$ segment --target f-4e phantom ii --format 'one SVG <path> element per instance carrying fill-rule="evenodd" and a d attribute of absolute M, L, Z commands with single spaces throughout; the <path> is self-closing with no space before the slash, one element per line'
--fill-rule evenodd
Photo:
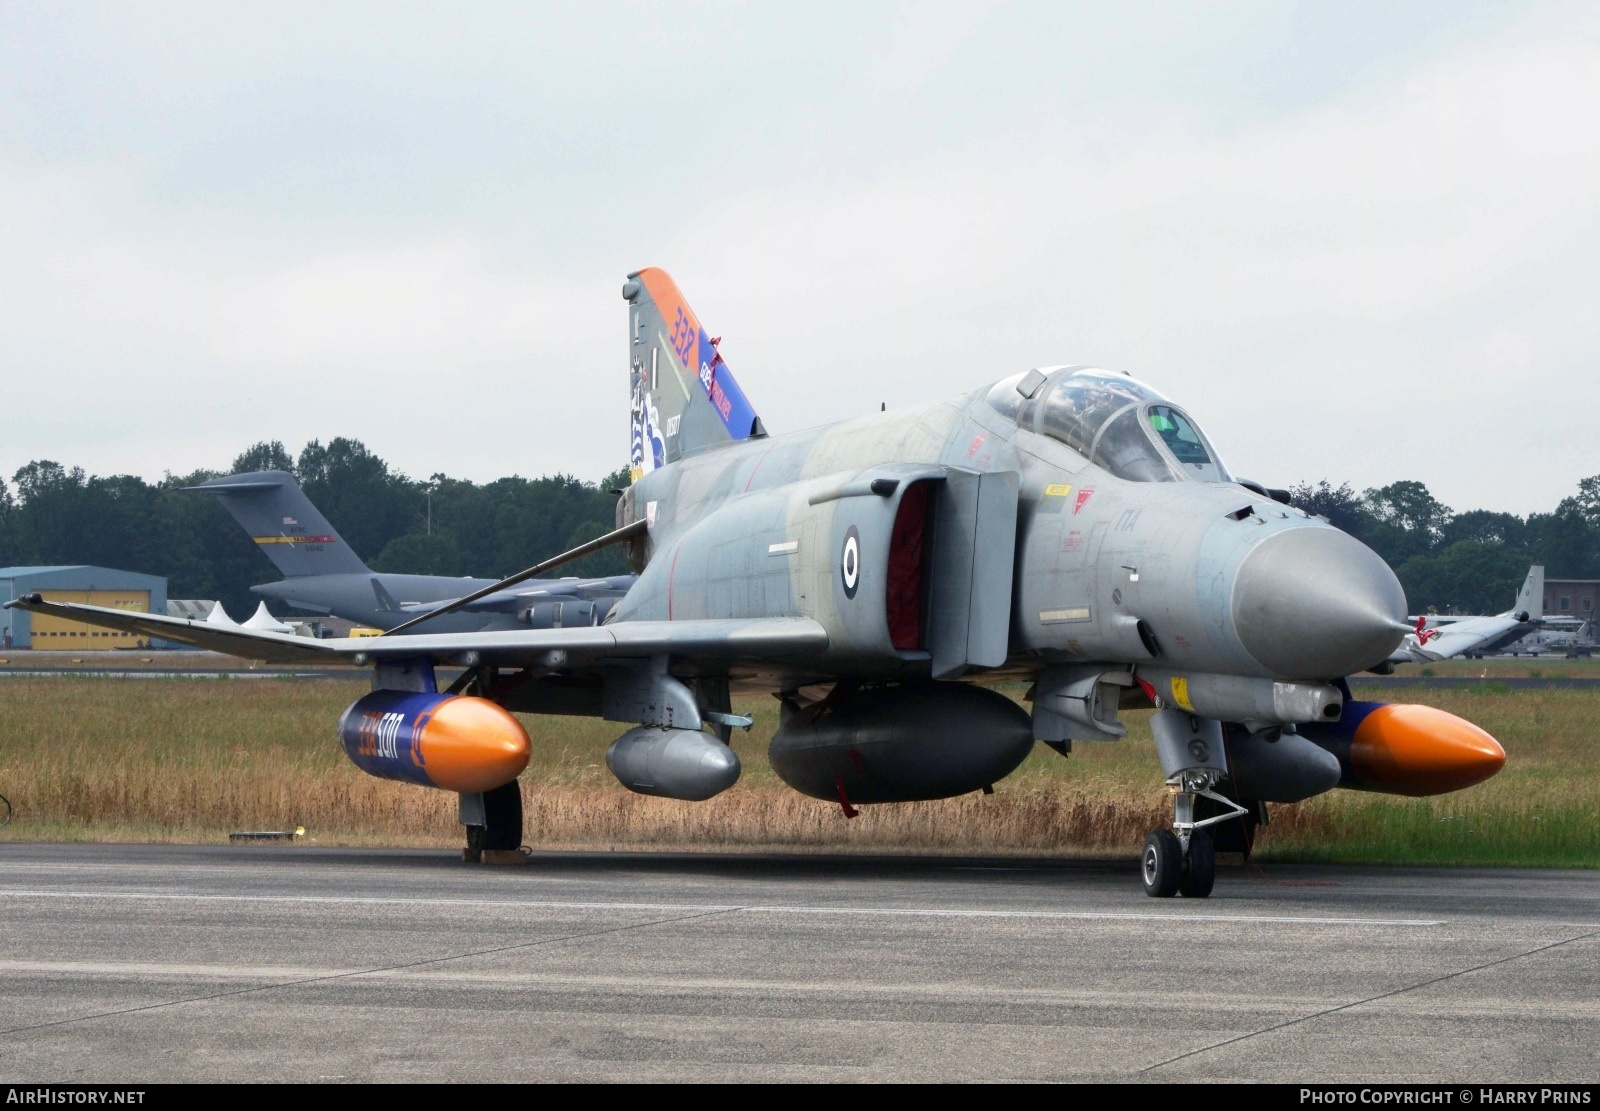
<path fill-rule="evenodd" d="M 282 581 L 252 586 L 253 592 L 303 610 L 332 615 L 386 631 L 492 585 L 498 580 L 373 572 L 341 537 L 288 473 L 277 470 L 228 475 L 185 489 L 213 494 L 284 577 Z M 430 632 L 466 632 L 522 628 L 547 628 L 598 624 L 634 583 L 631 575 L 584 578 L 527 579 L 510 588 L 485 593 L 475 601 L 440 615 Z"/>
<path fill-rule="evenodd" d="M 999 782 L 1041 741 L 1065 755 L 1075 742 L 1117 742 L 1127 732 L 1120 711 L 1148 707 L 1155 748 L 1175 802 L 1172 825 L 1149 834 L 1140 860 L 1149 895 L 1206 897 L 1214 884 L 1217 837 L 1247 843 L 1268 802 L 1295 802 L 1338 787 L 1420 796 L 1464 788 L 1497 772 L 1505 753 L 1488 733 L 1439 709 L 1354 701 L 1345 677 L 1384 663 L 1408 631 L 1402 588 L 1381 558 L 1345 533 L 1232 476 L 1188 412 L 1130 376 L 1080 365 L 1029 369 L 960 396 L 785 435 L 769 435 L 708 334 L 664 270 L 644 269 L 626 280 L 633 483 L 619 501 L 616 531 L 594 543 L 622 542 L 640 577 L 599 628 L 432 633 L 425 626 L 473 595 L 360 643 L 323 642 L 24 598 L 14 605 L 268 660 L 341 661 L 374 667 L 376 688 L 345 711 L 339 734 L 349 757 L 372 774 L 459 791 L 470 856 L 515 848 L 521 833 L 520 774 L 531 742 L 510 711 L 593 715 L 630 726 L 609 748 L 606 761 L 621 783 L 640 793 L 702 801 L 734 785 L 741 765 L 725 739 L 748 720 L 733 713 L 729 690 L 771 691 L 783 705 L 769 760 L 790 787 L 843 808 L 955 796 Z M 437 691 L 433 668 L 447 663 L 468 669 L 448 691 Z M 1030 711 L 991 687 L 1025 680 Z"/>

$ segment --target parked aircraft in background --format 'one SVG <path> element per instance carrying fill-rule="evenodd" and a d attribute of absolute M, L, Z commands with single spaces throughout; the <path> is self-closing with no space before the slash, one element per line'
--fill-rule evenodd
<path fill-rule="evenodd" d="M 286 578 L 279 582 L 253 586 L 252 591 L 303 611 L 335 616 L 385 631 L 495 583 L 490 579 L 372 572 L 311 502 L 290 474 L 277 470 L 229 475 L 186 489 L 213 494 Z M 587 578 L 536 579 L 490 594 L 439 617 L 431 632 L 458 632 L 598 625 L 634 582 L 634 575 Z"/>
<path fill-rule="evenodd" d="M 506 859 L 521 839 L 520 775 L 531 743 L 510 711 L 593 715 L 629 726 L 606 753 L 613 774 L 636 792 L 703 801 L 732 786 L 741 771 L 728 731 L 750 721 L 732 712 L 731 690 L 772 692 L 784 706 L 769 761 L 789 786 L 854 814 L 859 805 L 942 798 L 988 788 L 1017 768 L 1039 740 L 1065 756 L 1075 742 L 1116 742 L 1127 733 L 1120 710 L 1144 707 L 1174 809 L 1171 825 L 1149 834 L 1140 861 L 1149 895 L 1205 897 L 1212 890 L 1217 839 L 1245 850 L 1268 802 L 1294 802 L 1339 787 L 1419 796 L 1461 789 L 1495 774 L 1505 753 L 1484 730 L 1435 708 L 1354 701 L 1344 677 L 1385 663 L 1409 631 L 1400 583 L 1379 557 L 1351 536 L 1234 478 L 1188 412 L 1137 379 L 1083 365 L 1030 369 L 960 396 L 785 435 L 770 435 L 668 274 L 647 268 L 626 280 L 633 484 L 618 504 L 617 529 L 607 537 L 358 641 L 321 641 L 23 597 L 11 605 L 262 659 L 374 666 L 375 688 L 345 711 L 339 734 L 348 756 L 370 774 L 457 791 L 470 854 Z M 641 576 L 600 627 L 440 632 L 445 621 L 558 562 L 622 542 Z M 1024 679 L 1031 712 L 986 684 Z M 447 692 L 435 690 L 436 665 L 468 669 Z"/>
<path fill-rule="evenodd" d="M 1426 663 L 1459 656 L 1480 656 L 1503 649 L 1538 629 L 1542 618 L 1544 566 L 1532 565 L 1511 609 L 1496 615 L 1457 617 L 1430 615 L 1412 618 L 1413 629 L 1389 658 L 1391 664 L 1414 662 Z"/>
<path fill-rule="evenodd" d="M 1544 616 L 1535 630 L 1518 640 L 1504 646 L 1499 650 L 1501 654 L 1509 653 L 1514 656 L 1567 655 L 1591 655 L 1595 645 L 1593 621 L 1571 616 Z"/>

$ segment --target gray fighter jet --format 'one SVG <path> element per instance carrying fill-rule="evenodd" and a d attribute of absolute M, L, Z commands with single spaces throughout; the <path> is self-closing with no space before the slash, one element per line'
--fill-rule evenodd
<path fill-rule="evenodd" d="M 1074 743 L 1115 743 L 1126 734 L 1123 709 L 1151 708 L 1150 731 L 1175 804 L 1172 824 L 1149 835 L 1141 856 L 1144 889 L 1153 896 L 1210 894 L 1218 844 L 1245 849 L 1269 802 L 1293 802 L 1338 787 L 1418 795 L 1460 789 L 1495 774 L 1505 753 L 1481 728 L 1432 708 L 1354 701 L 1344 677 L 1384 663 L 1408 631 L 1401 585 L 1379 557 L 1345 533 L 1234 478 L 1187 411 L 1135 378 L 1082 365 L 1029 369 L 959 396 L 786 435 L 770 435 L 668 274 L 647 268 L 626 280 L 633 476 L 611 535 L 361 642 L 321 642 L 26 598 L 11 604 L 269 660 L 342 661 L 375 667 L 375 690 L 346 710 L 339 735 L 350 758 L 372 774 L 458 791 L 470 854 L 505 860 L 521 835 L 521 797 L 514 779 L 528 761 L 528 737 L 506 710 L 593 715 L 630 726 L 606 752 L 613 774 L 633 791 L 688 800 L 708 799 L 735 783 L 741 766 L 725 738 L 747 720 L 732 712 L 730 690 L 768 691 L 784 706 L 769 758 L 785 782 L 852 815 L 858 806 L 947 797 L 988 788 L 1015 769 L 1039 741 L 1066 755 Z M 607 542 L 623 543 L 640 577 L 603 625 L 594 628 L 437 633 L 444 616 Z M 435 690 L 437 664 L 468 668 L 450 691 Z M 994 687 L 1011 682 L 1029 708 Z"/>
<path fill-rule="evenodd" d="M 335 616 L 385 631 L 495 583 L 489 579 L 372 572 L 301 490 L 292 475 L 277 470 L 229 475 L 184 489 L 214 494 L 284 577 L 282 581 L 253 586 L 251 591 L 304 611 Z M 495 591 L 439 617 L 429 631 L 466 632 L 523 628 L 554 628 L 598 624 L 634 583 L 634 575 L 530 580 L 512 589 Z"/>

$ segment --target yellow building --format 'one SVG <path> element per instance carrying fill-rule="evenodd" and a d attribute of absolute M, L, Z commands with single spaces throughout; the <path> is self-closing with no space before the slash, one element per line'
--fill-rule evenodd
<path fill-rule="evenodd" d="M 45 600 L 70 602 L 142 612 L 166 613 L 167 581 L 162 577 L 87 565 L 0 568 L 0 601 L 38 592 Z M 49 615 L 31 615 L 22 610 L 0 610 L 0 643 L 19 649 L 81 651 L 149 647 L 149 638 L 95 627 Z"/>

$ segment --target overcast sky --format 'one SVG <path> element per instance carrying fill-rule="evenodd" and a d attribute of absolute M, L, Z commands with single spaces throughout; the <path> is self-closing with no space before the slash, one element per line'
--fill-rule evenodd
<path fill-rule="evenodd" d="M 1361 487 L 1418 478 L 1456 509 L 1547 510 L 1600 467 L 1600 20 L 1593 5 L 1433 4 L 834 4 L 304 5 L 73 5 L 4 0 L 0 19 L 0 474 L 42 457 L 110 475 L 224 467 L 251 442 L 354 436 L 412 476 L 601 475 L 627 460 L 625 272 L 660 264 L 676 278 L 771 431 L 782 432 L 973 387 L 1033 365 L 1086 362 L 1133 372 L 1190 409 L 1235 471 L 1273 485 L 1323 477 Z"/>

